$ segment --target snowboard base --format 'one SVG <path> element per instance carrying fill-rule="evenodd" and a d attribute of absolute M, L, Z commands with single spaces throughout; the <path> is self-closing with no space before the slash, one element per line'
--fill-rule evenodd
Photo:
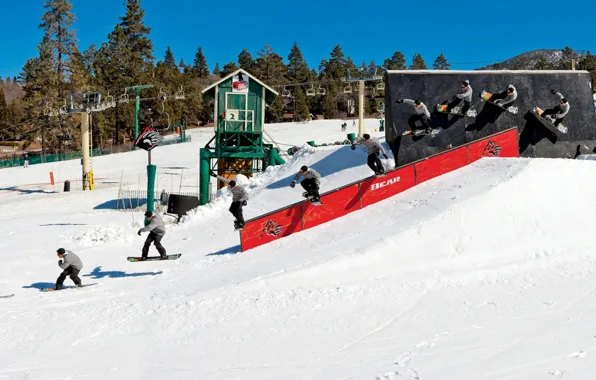
<path fill-rule="evenodd" d="M 568 128 L 563 124 L 562 123 L 557 126 L 554 125 L 550 118 L 548 118 L 549 115 L 546 117 L 543 117 L 544 110 L 538 107 L 534 107 L 533 112 L 535 116 L 537 116 L 540 121 L 543 121 L 546 127 L 554 132 L 558 131 L 565 134 L 568 130 Z"/>
<path fill-rule="evenodd" d="M 310 201 L 312 205 L 318 206 L 323 205 L 323 203 L 319 201 L 321 200 L 314 202 L 313 200 L 312 202 L 312 197 L 305 192 L 302 195 Z"/>
<path fill-rule="evenodd" d="M 404 137 L 411 136 L 415 137 L 418 136 L 424 136 L 429 135 L 433 136 L 437 135 L 440 131 L 440 130 L 441 129 L 437 128 L 436 129 L 432 129 L 430 133 L 428 133 L 424 130 L 420 129 L 414 130 L 416 131 L 409 130 L 403 133 L 402 136 L 406 136 Z"/>
<path fill-rule="evenodd" d="M 141 257 L 129 257 L 126 259 L 130 262 L 138 262 L 159 261 L 164 261 L 175 260 L 181 257 L 181 254 L 175 254 L 173 255 L 167 255 L 168 259 L 161 259 L 161 256 L 153 256 L 149 257 L 148 256 L 146 260 L 141 260 Z"/>
<path fill-rule="evenodd" d="M 452 108 L 449 112 L 447 109 L 449 107 L 445 104 L 438 104 L 437 107 L 437 111 L 441 113 L 450 114 L 460 116 L 476 117 L 477 113 L 475 109 L 468 109 L 464 115 L 461 111 L 462 107 L 457 106 Z"/>
<path fill-rule="evenodd" d="M 73 289 L 79 289 L 85 287 L 96 285 L 98 284 L 96 283 L 92 283 L 90 284 L 83 284 L 80 286 L 79 287 L 75 286 L 63 286 L 59 291 Z M 42 292 L 52 292 L 57 291 L 55 288 L 44 288 L 39 290 Z"/>

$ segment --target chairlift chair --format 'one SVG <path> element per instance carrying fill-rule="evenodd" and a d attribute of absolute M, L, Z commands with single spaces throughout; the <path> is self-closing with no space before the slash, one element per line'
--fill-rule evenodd
<path fill-rule="evenodd" d="M 116 107 L 116 103 L 114 97 L 108 94 L 110 93 L 108 91 L 104 105 L 107 108 L 105 109 L 110 108 Z"/>
<path fill-rule="evenodd" d="M 159 101 L 163 102 L 162 103 L 166 101 L 167 99 L 167 97 L 165 91 L 164 93 L 162 88 L 160 88 L 158 96 Z"/>
<path fill-rule="evenodd" d="M 348 85 L 349 86 L 344 87 L 344 93 L 348 94 L 352 93 L 352 87 Z"/>
<path fill-rule="evenodd" d="M 183 90 L 183 87 L 181 86 L 179 91 L 176 92 L 174 96 L 175 99 L 178 100 L 184 100 L 185 98 L 185 94 Z"/>
<path fill-rule="evenodd" d="M 284 89 L 282 91 L 282 97 L 289 97 L 291 96 L 291 92 L 284 87 Z"/>
<path fill-rule="evenodd" d="M 129 103 L 130 99 L 129 98 L 129 94 L 128 96 L 127 91 L 125 88 L 125 93 L 119 97 L 119 103 Z"/>
<path fill-rule="evenodd" d="M 326 92 L 325 88 L 323 88 L 319 85 L 317 92 L 320 95 L 325 95 L 326 93 Z"/>
<path fill-rule="evenodd" d="M 382 81 L 380 84 L 379 82 L 376 86 L 376 89 L 380 90 L 384 90 L 385 89 L 385 85 Z"/>
<path fill-rule="evenodd" d="M 309 89 L 307 89 L 306 94 L 308 96 L 315 96 L 316 94 L 316 90 L 315 92 L 314 86 L 310 86 L 312 87 Z"/>

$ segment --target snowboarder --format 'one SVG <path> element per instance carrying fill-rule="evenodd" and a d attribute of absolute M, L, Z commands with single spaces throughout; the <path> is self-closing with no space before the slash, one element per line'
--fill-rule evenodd
<path fill-rule="evenodd" d="M 161 245 L 161 241 L 165 233 L 165 226 L 161 217 L 160 216 L 149 211 L 145 212 L 146 226 L 138 230 L 138 234 L 140 237 L 142 232 L 149 232 L 143 247 L 142 252 L 141 261 L 147 260 L 148 253 L 151 243 L 153 243 L 158 251 L 162 260 L 167 260 L 168 258 L 165 248 Z"/>
<path fill-rule="evenodd" d="M 27 168 L 29 163 L 29 156 L 28 152 L 25 152 L 23 156 L 24 160 L 24 168 Z"/>
<path fill-rule="evenodd" d="M 245 225 L 245 221 L 243 215 L 243 206 L 247 206 L 247 201 L 249 197 L 247 190 L 243 186 L 237 185 L 236 181 L 227 179 L 218 175 L 217 176 L 214 172 L 210 172 L 210 175 L 214 177 L 219 179 L 225 183 L 229 185 L 229 188 L 232 194 L 232 202 L 229 209 L 230 213 L 235 217 L 234 224 L 235 229 L 243 229 Z"/>
<path fill-rule="evenodd" d="M 431 133 L 432 129 L 429 123 L 429 120 L 431 116 L 426 105 L 419 100 L 404 99 L 400 99 L 395 102 L 409 104 L 415 107 L 415 114 L 408 119 L 408 123 L 413 133 L 416 128 L 415 121 L 420 121 L 426 132 L 427 133 Z"/>
<path fill-rule="evenodd" d="M 469 109 L 471 105 L 473 90 L 470 84 L 469 80 L 464 80 L 461 86 L 462 88 L 460 92 L 453 97 L 453 101 L 449 103 L 447 108 L 447 112 L 451 112 L 451 110 L 463 100 L 464 104 L 460 112 L 465 115 Z"/>
<path fill-rule="evenodd" d="M 290 185 L 290 187 L 294 188 L 298 179 L 301 177 L 305 177 L 301 182 L 301 186 L 306 190 L 305 197 L 312 197 L 311 201 L 315 203 L 320 201 L 320 196 L 319 192 L 320 184 L 320 174 L 314 169 L 310 169 L 306 166 L 302 166 L 299 172 L 295 176 L 293 180 Z"/>
<path fill-rule="evenodd" d="M 385 173 L 382 163 L 379 158 L 379 155 L 381 152 L 386 160 L 388 158 L 383 148 L 379 142 L 375 137 L 373 140 L 369 134 L 363 134 L 362 138 L 357 138 L 351 146 L 352 150 L 355 150 L 355 145 L 363 145 L 366 147 L 368 155 L 367 161 L 367 165 L 371 168 L 376 175 L 381 175 Z"/>
<path fill-rule="evenodd" d="M 509 84 L 506 90 L 498 94 L 493 98 L 495 98 L 494 103 L 504 108 L 507 108 L 504 106 L 508 105 L 512 106 L 512 102 L 516 100 L 518 95 L 515 87 L 511 84 Z"/>
<path fill-rule="evenodd" d="M 548 115 L 553 115 L 555 118 L 547 118 L 547 120 L 554 119 L 554 121 L 550 121 L 557 127 L 560 124 L 568 113 L 570 109 L 570 105 L 565 97 L 561 93 L 551 89 L 551 93 L 560 97 L 560 101 L 557 105 L 550 109 L 544 111 L 541 116 L 545 118 Z"/>
<path fill-rule="evenodd" d="M 58 262 L 59 267 L 64 270 L 63 271 L 58 278 L 55 286 L 55 290 L 61 290 L 63 287 L 63 283 L 68 275 L 78 288 L 82 285 L 81 279 L 78 276 L 79 272 L 82 270 L 83 266 L 81 259 L 74 253 L 63 248 L 59 248 L 57 251 L 57 254 L 60 259 Z"/>

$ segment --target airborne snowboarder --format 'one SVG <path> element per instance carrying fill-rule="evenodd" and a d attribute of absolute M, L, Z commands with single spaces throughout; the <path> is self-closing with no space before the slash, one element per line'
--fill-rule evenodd
<path fill-rule="evenodd" d="M 147 260 L 148 253 L 151 243 L 153 243 L 158 251 L 162 260 L 167 260 L 168 258 L 165 248 L 161 245 L 161 241 L 165 233 L 165 226 L 161 217 L 160 216 L 149 211 L 145 212 L 145 219 L 147 220 L 148 224 L 144 227 L 138 230 L 138 234 L 140 237 L 142 232 L 149 232 L 143 247 L 142 252 L 141 261 Z"/>
<path fill-rule="evenodd" d="M 557 127 L 559 126 L 568 113 L 570 109 L 570 105 L 566 98 L 559 92 L 556 91 L 551 89 L 551 93 L 560 97 L 559 104 L 555 105 L 553 108 L 545 110 L 541 115 L 544 119 L 548 115 L 553 115 L 553 118 L 548 118 L 546 119 L 550 121 Z"/>
<path fill-rule="evenodd" d="M 243 215 L 243 206 L 247 206 L 247 201 L 249 197 L 247 190 L 243 186 L 237 185 L 236 181 L 227 179 L 218 175 L 211 171 L 210 174 L 212 177 L 217 178 L 229 185 L 230 192 L 232 193 L 232 202 L 229 209 L 230 213 L 235 217 L 234 226 L 236 230 L 243 229 L 245 225 L 245 221 Z"/>
<path fill-rule="evenodd" d="M 496 95 L 495 98 L 494 103 L 504 108 L 506 108 L 507 105 L 511 106 L 515 100 L 516 100 L 518 95 L 515 87 L 511 84 L 509 84 L 506 90 Z"/>
<path fill-rule="evenodd" d="M 301 177 L 305 177 L 301 182 L 301 186 L 307 191 L 303 195 L 308 198 L 311 198 L 311 202 L 316 203 L 320 202 L 320 196 L 319 192 L 320 182 L 320 174 L 314 169 L 310 169 L 306 166 L 302 166 L 299 172 L 295 176 L 293 180 L 290 185 L 293 189 L 295 187 L 297 180 Z"/>
<path fill-rule="evenodd" d="M 405 103 L 414 106 L 415 110 L 415 114 L 408 119 L 408 123 L 413 133 L 416 128 L 415 121 L 420 121 L 426 132 L 427 133 L 431 133 L 432 129 L 429 123 L 429 120 L 431 116 L 426 105 L 419 100 L 404 99 L 400 99 L 395 102 L 400 103 Z"/>
<path fill-rule="evenodd" d="M 383 175 L 385 172 L 383 165 L 379 158 L 379 155 L 381 152 L 386 160 L 388 158 L 384 150 L 379 142 L 376 138 L 371 139 L 371 136 L 368 134 L 363 134 L 363 137 L 355 139 L 351 147 L 352 150 L 355 150 L 355 145 L 363 145 L 366 147 L 368 155 L 367 161 L 367 165 L 371 168 L 376 175 Z"/>
<path fill-rule="evenodd" d="M 449 112 L 457 105 L 463 100 L 464 104 L 461 110 L 461 114 L 465 115 L 468 110 L 470 109 L 473 92 L 473 90 L 470 84 L 469 80 L 464 80 L 462 83 L 460 92 L 453 97 L 453 101 L 448 104 L 447 111 Z"/>

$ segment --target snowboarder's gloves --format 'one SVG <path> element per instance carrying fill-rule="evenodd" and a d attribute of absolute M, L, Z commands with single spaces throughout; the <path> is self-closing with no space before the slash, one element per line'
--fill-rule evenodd
<path fill-rule="evenodd" d="M 355 150 L 356 148 L 355 144 L 352 144 L 351 147 L 352 150 Z"/>
<path fill-rule="evenodd" d="M 397 103 L 403 103 L 403 99 L 400 99 L 395 102 Z"/>
<path fill-rule="evenodd" d="M 555 90 L 551 90 L 551 93 L 554 95 L 556 95 L 556 91 Z"/>
<path fill-rule="evenodd" d="M 140 228 L 138 231 L 138 235 L 141 236 L 142 231 Z"/>
<path fill-rule="evenodd" d="M 292 181 L 292 183 L 290 185 L 291 188 L 294 188 L 296 184 L 296 181 Z"/>
<path fill-rule="evenodd" d="M 247 201 L 245 199 L 242 203 L 243 206 L 246 206 L 247 205 Z"/>
<path fill-rule="evenodd" d="M 383 157 L 386 159 L 388 159 L 388 156 L 384 153 L 383 152 Z"/>

